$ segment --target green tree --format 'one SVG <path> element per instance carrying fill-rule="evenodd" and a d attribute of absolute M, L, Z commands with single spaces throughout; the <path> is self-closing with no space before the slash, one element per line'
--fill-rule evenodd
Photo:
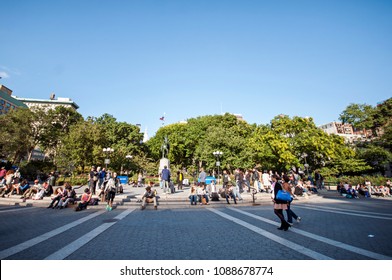
<path fill-rule="evenodd" d="M 373 124 L 373 119 L 374 109 L 371 105 L 363 104 L 355 104 L 353 103 L 346 107 L 346 109 L 340 114 L 339 118 L 343 123 L 347 123 L 352 125 L 354 128 L 361 129 L 368 129 L 372 128 Z"/>
<path fill-rule="evenodd" d="M 60 166 L 66 167 L 70 165 L 76 167 L 81 167 L 81 170 L 84 170 L 84 167 L 96 164 L 97 160 L 102 157 L 102 144 L 105 140 L 105 135 L 100 126 L 95 123 L 90 119 L 79 122 L 71 126 L 67 135 L 63 139 L 61 147 L 56 159 Z"/>
<path fill-rule="evenodd" d="M 34 134 L 32 128 L 36 120 L 36 115 L 28 109 L 21 108 L 13 110 L 4 115 L 0 115 L 0 136 L 1 157 L 6 159 L 14 163 L 18 163 L 27 156 L 30 155 L 37 143 L 37 134 Z"/>
<path fill-rule="evenodd" d="M 358 158 L 362 159 L 363 161 L 367 163 L 367 165 L 371 166 L 374 172 L 378 172 L 383 174 L 385 171 L 385 167 L 388 163 L 392 161 L 392 154 L 388 150 L 384 148 L 379 146 L 375 146 L 374 144 L 369 144 L 371 145 L 368 145 L 364 148 L 358 149 Z"/>
<path fill-rule="evenodd" d="M 33 128 L 37 131 L 37 141 L 39 145 L 45 152 L 48 157 L 54 160 L 58 151 L 61 142 L 63 138 L 67 135 L 69 131 L 71 126 L 79 122 L 83 121 L 82 115 L 73 109 L 62 106 L 59 106 L 55 108 L 48 110 L 40 108 L 35 108 L 33 111 L 36 116 L 37 121 L 33 124 Z"/>
<path fill-rule="evenodd" d="M 236 116 L 229 114 L 224 115 L 204 116 L 190 119 L 185 123 L 174 124 L 163 127 L 159 129 L 155 136 L 149 140 L 147 144 L 152 156 L 157 162 L 161 156 L 161 147 L 164 137 L 168 137 L 171 147 L 169 154 L 169 158 L 174 165 L 186 167 L 197 166 L 201 164 L 208 169 L 214 169 L 216 160 L 212 153 L 216 150 L 221 150 L 224 154 L 222 158 L 222 166 L 231 168 L 244 166 L 249 159 L 246 155 L 246 138 L 249 137 L 253 127 L 245 122 L 237 120 Z"/>
<path fill-rule="evenodd" d="M 142 142 L 144 134 L 140 133 L 140 127 L 124 122 L 119 122 L 111 115 L 105 114 L 100 117 L 91 120 L 99 126 L 103 134 L 105 135 L 104 140 L 101 144 L 101 148 L 109 147 L 115 150 L 111 158 L 111 162 L 110 166 L 115 170 L 120 171 L 125 164 L 129 164 L 126 158 L 127 154 L 133 156 L 132 163 L 132 168 L 137 169 L 142 169 L 146 162 L 146 151 Z M 101 164 L 103 164 L 104 155 L 103 155 L 102 151 L 99 157 Z"/>
<path fill-rule="evenodd" d="M 371 127 L 375 135 L 382 135 L 385 129 L 386 129 L 392 125 L 392 98 L 390 98 L 377 105 L 373 112 L 372 125 Z"/>

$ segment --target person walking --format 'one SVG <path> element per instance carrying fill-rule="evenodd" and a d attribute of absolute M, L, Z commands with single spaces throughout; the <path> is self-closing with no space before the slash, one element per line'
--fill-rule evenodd
<path fill-rule="evenodd" d="M 107 205 L 106 208 L 107 211 L 112 211 L 113 203 L 116 193 L 117 190 L 116 181 L 117 174 L 115 173 L 114 172 L 113 177 L 111 173 L 108 173 L 109 179 L 106 185 L 105 189 Z"/>
<path fill-rule="evenodd" d="M 89 189 L 91 194 L 94 195 L 95 195 L 95 190 L 96 184 L 98 180 L 98 172 L 96 170 L 95 166 L 92 166 L 92 167 L 89 174 Z"/>
<path fill-rule="evenodd" d="M 278 180 L 280 178 L 276 175 L 272 175 L 272 179 L 273 183 L 272 184 L 273 192 L 274 212 L 278 217 L 281 222 L 281 226 L 277 229 L 287 231 L 291 226 L 285 219 L 283 214 L 283 210 L 287 210 L 288 208 L 287 202 L 277 199 L 277 195 L 278 191 L 283 190 L 282 185 L 281 185 Z"/>
<path fill-rule="evenodd" d="M 252 177 L 253 185 L 254 189 L 259 190 L 260 190 L 260 175 L 257 168 L 255 167 L 253 170 Z M 249 190 L 250 192 L 250 189 Z"/>
<path fill-rule="evenodd" d="M 178 190 L 182 190 L 183 188 L 183 184 L 184 176 L 181 170 L 180 169 L 177 173 L 177 180 Z"/>
<path fill-rule="evenodd" d="M 298 223 L 301 221 L 301 217 L 298 216 L 292 211 L 291 206 L 291 202 L 288 202 L 287 205 L 286 214 L 287 212 L 287 221 L 291 226 L 293 223 L 293 217 Z M 293 196 L 292 189 L 292 185 L 289 183 L 292 183 L 291 179 L 286 175 L 284 175 L 283 178 L 283 184 L 282 186 L 284 190 L 291 194 L 291 196 Z"/>
<path fill-rule="evenodd" d="M 320 173 L 319 170 L 317 170 L 315 171 L 315 175 L 314 177 L 316 178 L 314 178 L 316 182 L 317 189 L 320 190 L 323 188 L 323 177 Z"/>
<path fill-rule="evenodd" d="M 223 188 L 225 189 L 230 181 L 231 180 L 229 175 L 226 169 L 225 171 L 224 169 L 223 174 Z"/>
<path fill-rule="evenodd" d="M 272 191 L 271 182 L 271 174 L 268 173 L 265 169 L 262 175 L 262 180 L 264 188 L 267 192 L 270 191 L 270 192 Z M 260 192 L 262 191 L 260 187 Z"/>

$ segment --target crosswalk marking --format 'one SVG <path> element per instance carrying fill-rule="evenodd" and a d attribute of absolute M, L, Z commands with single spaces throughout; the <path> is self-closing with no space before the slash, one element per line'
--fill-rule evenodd
<path fill-rule="evenodd" d="M 0 214 L 4 213 L 15 212 L 28 210 L 31 211 L 39 209 L 37 208 L 30 207 L 24 206 L 26 207 L 17 207 L 9 209 L 9 208 L 3 210 L 3 209 L 0 210 Z"/>
<path fill-rule="evenodd" d="M 363 249 L 350 245 L 337 241 L 330 239 L 298 229 L 292 228 L 290 230 L 293 232 L 315 240 L 340 248 L 374 259 L 379 260 L 391 260 L 391 257 L 376 253 Z M 255 219 L 274 225 L 281 225 L 268 219 L 240 210 L 236 208 L 227 208 L 229 209 Z"/>
<path fill-rule="evenodd" d="M 118 220 L 118 221 L 110 223 L 103 224 L 100 226 L 81 237 L 70 244 L 62 248 L 61 249 L 45 258 L 45 260 L 62 260 L 64 259 L 79 249 L 84 245 L 92 240 L 100 234 L 108 229 L 119 221 L 123 219 L 135 210 L 135 208 L 133 209 L 129 209 L 125 211 L 124 211 L 116 217 L 113 219 Z"/>
<path fill-rule="evenodd" d="M 318 206 L 314 207 L 303 205 L 296 205 L 297 208 L 301 208 L 319 211 L 332 213 L 336 213 L 346 215 L 357 216 L 371 218 L 377 219 L 392 220 L 392 218 L 390 214 L 384 213 L 372 213 L 361 211 L 350 210 L 333 208 L 329 207 Z M 383 216 L 388 216 L 386 217 L 381 217 Z"/>
<path fill-rule="evenodd" d="M 29 240 L 0 252 L 0 259 L 4 259 L 10 256 L 20 252 L 27 249 L 40 243 L 64 232 L 83 223 L 100 215 L 106 212 L 104 211 L 99 211 L 85 217 L 71 223 L 58 228 L 54 230 L 41 235 L 35 238 Z"/>
<path fill-rule="evenodd" d="M 298 252 L 309 257 L 313 259 L 320 260 L 334 260 L 327 256 L 314 251 L 290 241 L 287 240 L 260 228 L 245 222 L 241 220 L 226 214 L 218 210 L 212 208 L 208 208 L 208 210 L 220 216 L 246 228 L 274 241 L 280 244 Z"/>

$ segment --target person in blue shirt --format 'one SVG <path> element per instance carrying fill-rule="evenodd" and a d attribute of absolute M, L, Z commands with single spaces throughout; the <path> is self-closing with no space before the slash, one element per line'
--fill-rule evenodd
<path fill-rule="evenodd" d="M 170 186 L 170 179 L 171 175 L 170 170 L 166 167 L 168 166 L 164 166 L 164 169 L 162 170 L 161 177 L 163 183 L 164 191 L 165 192 L 169 192 Z"/>
<path fill-rule="evenodd" d="M 25 179 L 24 179 L 17 190 L 17 194 L 19 194 L 23 195 L 24 192 L 30 188 L 30 186 L 27 180 Z"/>

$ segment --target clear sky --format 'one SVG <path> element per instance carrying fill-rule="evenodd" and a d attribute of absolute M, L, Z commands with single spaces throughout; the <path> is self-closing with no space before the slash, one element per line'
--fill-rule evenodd
<path fill-rule="evenodd" d="M 161 125 L 160 117 L 166 112 L 166 125 L 197 116 L 225 112 L 242 114 L 249 123 L 266 124 L 275 116 L 282 113 L 292 116 L 312 116 L 318 125 L 337 120 L 341 112 L 351 103 L 364 103 L 372 105 L 392 97 L 392 1 L 369 0 L 287 1 L 240 0 L 236 1 L 190 0 L 135 0 L 87 1 L 79 0 L 53 1 L 1 0 L 0 82 L 14 91 L 14 95 L 21 97 L 47 99 L 53 91 L 57 97 L 71 97 L 80 107 L 79 112 L 85 117 L 110 113 L 119 120 L 142 125 L 142 130 L 148 128 L 151 137 Z"/>

